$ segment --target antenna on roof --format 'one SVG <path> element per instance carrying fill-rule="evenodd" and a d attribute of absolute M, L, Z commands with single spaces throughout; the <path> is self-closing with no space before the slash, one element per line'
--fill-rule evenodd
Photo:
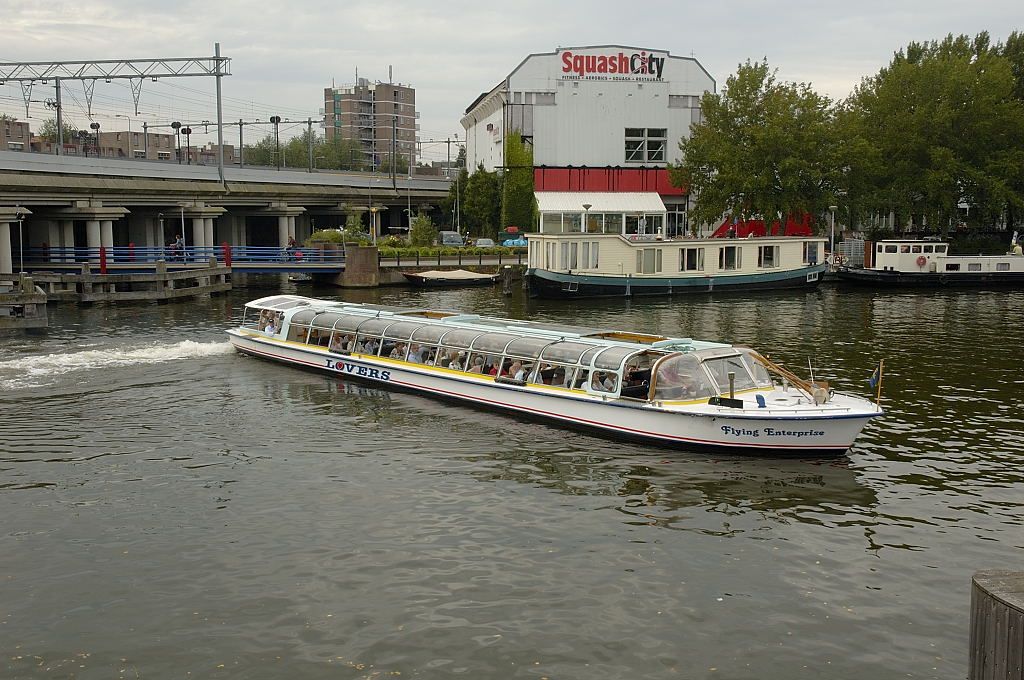
<path fill-rule="evenodd" d="M 389 84 L 393 84 L 393 66 L 389 64 Z"/>

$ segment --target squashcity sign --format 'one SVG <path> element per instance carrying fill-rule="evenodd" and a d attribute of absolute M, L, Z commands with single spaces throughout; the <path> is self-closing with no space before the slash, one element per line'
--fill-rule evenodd
<path fill-rule="evenodd" d="M 562 78 L 575 80 L 579 79 L 598 80 L 662 80 L 667 54 L 644 51 L 630 53 L 619 51 L 576 53 L 571 51 L 564 51 L 560 54 Z"/>

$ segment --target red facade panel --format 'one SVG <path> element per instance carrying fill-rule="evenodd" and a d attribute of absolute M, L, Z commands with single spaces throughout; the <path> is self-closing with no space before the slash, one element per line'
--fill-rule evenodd
<path fill-rule="evenodd" d="M 667 196 L 682 196 L 686 194 L 685 189 L 671 185 L 667 169 L 661 168 L 632 168 L 610 167 L 601 168 L 543 167 L 534 168 L 535 191 L 586 192 L 653 192 Z"/>

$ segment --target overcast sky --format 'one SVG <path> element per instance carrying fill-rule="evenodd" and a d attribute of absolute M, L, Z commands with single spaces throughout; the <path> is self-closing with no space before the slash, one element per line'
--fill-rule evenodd
<path fill-rule="evenodd" d="M 4 19 L 0 61 L 50 61 L 80 59 L 149 58 L 211 55 L 216 41 L 231 60 L 232 76 L 224 80 L 225 119 L 265 119 L 274 114 L 293 119 L 318 118 L 325 86 L 352 84 L 356 73 L 371 80 L 388 80 L 388 65 L 393 67 L 395 81 L 415 86 L 423 142 L 463 133 L 458 119 L 478 94 L 493 87 L 530 53 L 549 52 L 561 47 L 612 44 L 665 50 L 674 55 L 695 57 L 721 86 L 741 61 L 766 57 L 783 81 L 809 82 L 817 91 L 835 98 L 845 97 L 864 75 L 873 75 L 906 43 L 989 30 L 995 42 L 1024 27 L 1020 0 L 939 0 L 831 2 L 827 0 L 774 3 L 752 0 L 707 2 L 618 1 L 415 2 L 411 0 L 293 0 L 285 2 L 110 0 L 50 1 L 0 0 L 0 14 Z M 182 120 L 216 119 L 213 79 L 183 78 L 144 83 L 136 125 Z M 97 84 L 91 113 L 104 130 L 124 129 L 133 106 L 127 81 Z M 65 89 L 65 113 L 75 127 L 88 128 L 89 119 L 82 85 L 70 82 Z M 9 83 L 0 87 L 0 111 L 25 118 L 20 86 Z M 424 144 L 424 157 L 443 158 L 445 146 Z M 43 103 L 31 103 L 33 122 L 50 116 Z M 31 99 L 53 97 L 53 87 L 36 86 Z M 246 128 L 247 141 L 262 134 L 257 128 Z M 237 140 L 237 125 L 225 141 Z"/>

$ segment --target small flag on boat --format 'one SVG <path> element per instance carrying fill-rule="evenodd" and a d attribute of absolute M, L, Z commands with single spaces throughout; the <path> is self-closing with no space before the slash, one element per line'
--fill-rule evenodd
<path fill-rule="evenodd" d="M 881 379 L 882 375 L 882 362 L 879 362 L 878 366 L 875 369 L 868 381 L 869 384 L 872 389 L 876 387 L 879 383 Z"/>

